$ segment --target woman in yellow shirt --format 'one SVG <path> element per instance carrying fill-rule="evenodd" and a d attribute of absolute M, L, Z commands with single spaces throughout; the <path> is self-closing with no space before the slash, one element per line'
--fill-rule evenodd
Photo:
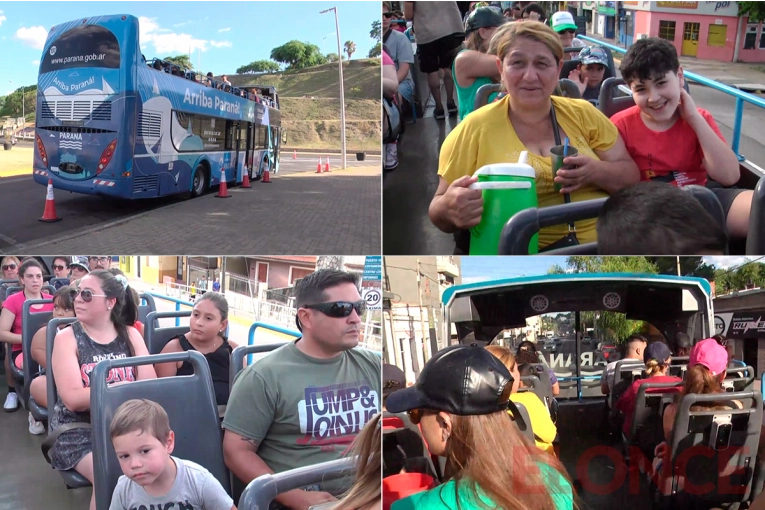
<path fill-rule="evenodd" d="M 441 231 L 455 233 L 456 253 L 469 253 L 469 229 L 479 224 L 483 210 L 482 191 L 468 188 L 478 180 L 473 175 L 481 166 L 497 163 L 517 162 L 522 151 L 529 151 L 529 164 L 536 170 L 536 184 L 539 208 L 564 203 L 564 194 L 569 193 L 573 202 L 600 198 L 639 181 L 639 170 L 629 155 L 614 125 L 587 101 L 552 96 L 563 64 L 563 49 L 556 33 L 542 23 L 511 23 L 499 28 L 492 39 L 492 47 L 497 47 L 497 64 L 507 96 L 472 113 L 449 134 L 442 145 L 439 160 L 439 185 L 429 208 L 430 219 Z M 569 137 L 570 145 L 578 149 L 578 155 L 566 158 L 564 163 L 576 167 L 569 170 L 560 170 L 553 182 L 550 149 L 556 145 L 550 112 L 554 108 L 561 140 Z M 565 224 L 541 230 L 538 243 L 543 248 L 563 238 L 569 231 Z M 576 223 L 577 235 L 581 243 L 596 241 L 595 219 Z M 559 193 L 554 190 L 555 182 L 563 187 Z"/>
<path fill-rule="evenodd" d="M 528 412 L 532 430 L 534 434 L 536 446 L 549 454 L 554 455 L 553 441 L 557 435 L 557 428 L 552 420 L 548 409 L 539 397 L 530 391 L 518 393 L 521 377 L 515 357 L 509 348 L 497 345 L 490 345 L 485 348 L 506 366 L 513 377 L 513 387 L 511 391 L 510 400 L 523 405 Z"/>

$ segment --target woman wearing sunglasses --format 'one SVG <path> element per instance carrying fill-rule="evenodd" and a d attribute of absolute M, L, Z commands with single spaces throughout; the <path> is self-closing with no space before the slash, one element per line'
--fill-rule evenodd
<path fill-rule="evenodd" d="M 97 270 L 79 280 L 79 288 L 71 292 L 78 321 L 57 334 L 51 361 L 53 374 L 58 391 L 58 397 L 50 423 L 52 433 L 61 425 L 78 422 L 90 422 L 90 398 L 91 374 L 98 361 L 109 358 L 122 358 L 149 354 L 139 332 L 132 326 L 137 320 L 137 307 L 132 293 L 128 291 L 128 280 L 122 275 L 116 276 L 106 270 Z M 91 430 L 86 428 L 74 428 L 60 434 L 50 452 L 51 464 L 55 469 L 64 470 L 74 469 L 94 483 Z M 109 383 L 119 383 L 137 380 L 156 378 L 156 374 L 151 364 L 111 370 L 108 376 Z M 95 501 L 91 497 L 90 510 L 95 510 Z"/>
<path fill-rule="evenodd" d="M 18 275 L 18 269 L 20 264 L 19 259 L 13 256 L 4 257 L 0 265 L 3 274 L 2 278 L 6 283 L 0 284 L 0 308 L 6 298 L 6 294 L 9 287 L 17 285 Z"/>
<path fill-rule="evenodd" d="M 432 454 L 446 457 L 445 483 L 433 489 L 399 500 L 392 505 L 392 510 L 424 509 L 456 509 L 501 508 L 507 510 L 543 509 L 560 510 L 573 508 L 573 492 L 563 467 L 556 458 L 538 449 L 522 436 L 516 425 L 507 416 L 514 379 L 502 362 L 482 347 L 475 345 L 456 345 L 441 350 L 427 362 L 414 386 L 394 392 L 387 399 L 387 409 L 391 412 L 408 412 L 412 422 L 419 425 Z"/>
<path fill-rule="evenodd" d="M 8 386 L 8 394 L 4 406 L 4 411 L 9 412 L 17 410 L 19 405 L 18 397 L 15 391 L 15 384 L 10 369 L 10 363 L 15 363 L 16 367 L 21 368 L 23 360 L 21 343 L 22 321 L 22 311 L 23 303 L 29 299 L 39 300 L 52 298 L 52 296 L 41 291 L 44 282 L 42 265 L 34 259 L 28 259 L 21 266 L 18 271 L 20 285 L 22 290 L 7 297 L 0 313 L 0 342 L 10 343 L 12 347 L 12 354 L 10 359 L 6 357 L 6 379 Z M 43 424 L 34 420 L 33 416 L 29 412 L 29 427 L 30 433 L 37 435 L 44 433 L 45 429 Z M 53 310 L 53 303 L 32 306 L 32 313 Z"/>
<path fill-rule="evenodd" d="M 206 292 L 195 301 L 189 324 L 189 332 L 169 341 L 160 353 L 182 352 L 192 350 L 197 351 L 204 355 L 208 363 L 218 406 L 224 406 L 228 403 L 230 374 L 229 369 L 231 351 L 238 346 L 226 337 L 226 331 L 228 324 L 228 304 L 225 297 L 217 292 Z M 179 375 L 193 375 L 193 366 L 188 362 L 155 364 L 157 377 L 169 377 Z"/>

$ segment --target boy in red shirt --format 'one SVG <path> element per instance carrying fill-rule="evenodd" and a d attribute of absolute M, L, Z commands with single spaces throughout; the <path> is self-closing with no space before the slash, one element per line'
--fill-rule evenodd
<path fill-rule="evenodd" d="M 615 114 L 611 119 L 618 129 L 629 153 L 640 169 L 642 180 L 656 180 L 682 187 L 693 184 L 706 186 L 714 192 L 722 204 L 726 217 L 726 225 L 731 237 L 744 238 L 747 234 L 753 191 L 724 187 L 734 185 L 740 178 L 738 158 L 727 145 L 711 114 L 703 109 L 697 108 L 690 95 L 683 89 L 684 79 L 675 48 L 670 42 L 657 38 L 648 38 L 637 41 L 630 48 L 620 66 L 622 76 L 632 90 L 636 106 Z"/>

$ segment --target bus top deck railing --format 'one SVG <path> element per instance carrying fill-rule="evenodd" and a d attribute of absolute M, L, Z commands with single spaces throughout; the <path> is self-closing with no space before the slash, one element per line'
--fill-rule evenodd
<path fill-rule="evenodd" d="M 683 74 L 685 78 L 691 81 L 711 88 L 736 98 L 736 105 L 734 121 L 733 134 L 731 145 L 732 150 L 737 156 L 740 162 L 747 160 L 739 151 L 743 115 L 744 101 L 758 107 L 765 109 L 765 100 L 756 96 L 733 87 L 702 76 L 693 72 L 684 70 Z M 621 54 L 625 54 L 627 49 L 593 38 L 578 34 L 577 38 L 603 47 Z"/>
<path fill-rule="evenodd" d="M 286 335 L 292 338 L 297 338 L 302 335 L 299 331 L 259 321 L 255 321 L 249 328 L 247 345 L 251 345 L 254 343 L 256 330 L 260 328 Z M 175 311 L 181 311 L 182 307 L 193 308 L 194 303 L 178 298 L 153 292 L 144 292 L 156 299 L 168 301 L 175 304 Z M 363 342 L 360 342 L 358 347 L 377 353 L 381 350 L 381 342 L 373 335 L 365 335 Z M 180 317 L 175 317 L 175 327 L 180 326 Z"/>
<path fill-rule="evenodd" d="M 260 88 L 255 86 L 235 87 L 230 84 L 210 77 L 204 76 L 193 71 L 185 69 L 174 63 L 157 58 L 144 61 L 148 67 L 159 72 L 164 72 L 217 90 L 221 90 L 239 97 L 263 104 L 269 107 L 276 108 L 276 102 L 274 99 L 255 92 Z"/>

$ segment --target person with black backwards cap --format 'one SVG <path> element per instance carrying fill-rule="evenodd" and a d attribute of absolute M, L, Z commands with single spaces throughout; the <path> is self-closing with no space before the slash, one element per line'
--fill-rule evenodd
<path fill-rule="evenodd" d="M 427 491 L 418 493 L 393 503 L 391 510 L 428 509 L 458 509 L 463 510 L 483 508 L 522 509 L 573 509 L 572 489 L 563 467 L 554 457 L 537 448 L 523 436 L 507 414 L 508 406 L 515 407 L 509 400 L 513 385 L 513 377 L 500 360 L 478 345 L 455 345 L 439 351 L 426 363 L 415 385 L 391 393 L 387 400 L 387 410 L 391 412 L 408 412 L 411 421 L 419 426 L 432 454 L 446 457 L 445 483 Z"/>

